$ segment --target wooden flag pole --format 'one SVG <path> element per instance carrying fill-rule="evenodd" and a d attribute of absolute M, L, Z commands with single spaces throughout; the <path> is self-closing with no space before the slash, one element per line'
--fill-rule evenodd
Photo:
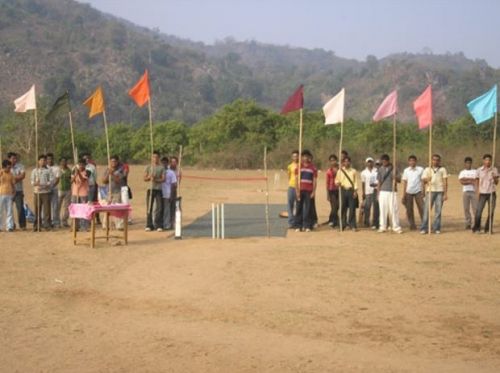
<path fill-rule="evenodd" d="M 299 153 L 297 171 L 297 175 L 296 202 L 295 206 L 296 206 L 294 214 L 295 216 L 297 209 L 298 211 L 298 203 L 300 203 L 300 195 L 301 173 L 302 152 L 303 130 L 303 108 L 301 108 L 299 112 Z"/>
<path fill-rule="evenodd" d="M 269 209 L 269 183 L 268 178 L 267 157 L 267 146 L 265 146 L 264 151 L 264 173 L 266 181 L 266 200 L 265 215 L 266 221 L 267 237 L 270 238 L 270 230 Z"/>
<path fill-rule="evenodd" d="M 106 115 L 106 111 L 104 109 L 103 112 L 103 119 L 105 128 L 106 144 L 107 148 L 108 168 L 108 202 L 111 202 L 111 182 L 112 178 L 111 171 L 111 161 L 109 137 L 107 121 Z"/>
<path fill-rule="evenodd" d="M 431 234 L 432 222 L 432 175 L 433 171 L 432 166 L 432 130 L 433 126 L 431 123 L 429 126 L 429 151 L 428 149 L 429 155 L 428 153 L 429 161 L 429 166 L 430 178 L 428 182 L 428 232 L 429 236 Z"/>
<path fill-rule="evenodd" d="M 393 117 L 393 155 L 392 153 L 393 159 L 393 193 L 392 198 L 393 210 L 395 205 L 395 204 L 399 202 L 396 200 L 397 184 L 397 165 L 396 148 L 397 144 L 396 123 L 396 114 L 394 114 Z M 391 216 L 391 222 L 394 229 L 394 225 L 393 216 Z"/>
<path fill-rule="evenodd" d="M 4 161 L 3 160 L 3 156 L 2 145 L 2 136 L 0 136 L 0 160 Z"/>
<path fill-rule="evenodd" d="M 491 171 L 492 173 L 495 166 L 496 154 L 496 148 L 497 126 L 497 118 L 498 116 L 496 111 L 495 114 L 494 122 L 493 137 L 492 158 L 492 162 Z M 489 234 L 492 235 L 493 233 L 493 227 L 492 229 L 493 223 L 493 193 L 490 194 L 489 209 Z M 493 186 L 494 184 L 494 178 L 493 181 Z"/>
<path fill-rule="evenodd" d="M 181 185 L 181 179 L 180 181 L 181 175 L 181 169 L 183 153 L 183 147 L 181 144 L 179 147 L 179 153 L 178 172 L 179 178 L 177 181 L 177 197 L 181 196 L 180 195 Z"/>
<path fill-rule="evenodd" d="M 342 156 L 343 138 L 344 124 L 342 119 L 341 125 L 341 129 L 339 145 L 339 170 L 336 172 L 342 172 L 342 164 L 343 163 Z M 339 195 L 339 222 L 340 232 L 343 232 L 342 208 L 342 186 L 340 183 L 338 187 Z"/>
<path fill-rule="evenodd" d="M 153 161 L 154 145 L 153 123 L 152 116 L 152 109 L 151 98 L 149 98 L 148 101 L 149 122 L 150 128 L 150 136 L 151 158 L 151 170 L 150 168 L 151 184 L 150 197 L 149 199 L 147 209 L 148 207 L 148 215 L 151 215 L 151 219 L 153 218 L 152 213 L 153 215 L 153 199 L 154 177 L 154 165 Z"/>
<path fill-rule="evenodd" d="M 76 149 L 75 141 L 74 136 L 74 129 L 73 125 L 71 109 L 68 113 L 70 128 L 71 137 L 73 156 L 74 163 L 75 167 L 77 165 L 78 157 Z"/>
<path fill-rule="evenodd" d="M 37 172 L 37 176 L 34 180 L 38 180 L 38 184 L 40 182 L 39 178 L 38 165 L 38 157 L 39 155 L 38 150 L 38 120 L 37 111 L 36 107 L 34 111 L 35 127 L 35 156 L 35 165 L 36 163 L 35 170 L 36 174 Z M 40 217 L 41 213 L 40 202 L 40 196 L 38 192 L 37 195 L 37 209 L 36 207 L 37 215 L 36 217 L 37 221 L 37 232 L 40 232 Z"/>

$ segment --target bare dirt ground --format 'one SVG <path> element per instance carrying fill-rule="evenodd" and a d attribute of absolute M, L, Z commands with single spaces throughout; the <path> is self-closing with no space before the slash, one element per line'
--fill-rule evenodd
<path fill-rule="evenodd" d="M 0 372 L 399 372 L 500 372 L 500 220 L 496 219 L 499 234 L 477 236 L 463 230 L 460 188 L 454 175 L 448 202 L 444 206 L 443 235 L 429 237 L 406 231 L 404 235 L 377 234 L 369 230 L 341 234 L 326 227 L 311 233 L 289 233 L 287 238 L 261 238 L 214 241 L 208 238 L 175 241 L 164 233 L 144 232 L 145 186 L 141 180 L 143 167 L 132 167 L 131 183 L 134 193 L 134 221 L 128 246 L 106 245 L 102 240 L 94 250 L 85 243 L 74 247 L 68 231 L 44 233 L 21 232 L 0 234 Z M 184 179 L 182 191 L 185 224 L 210 210 L 210 202 L 264 203 L 264 183 L 219 182 Z M 185 170 L 185 174 L 224 177 L 263 176 L 259 171 L 205 171 Z M 281 181 L 275 186 L 273 171 L 270 186 L 272 203 L 285 203 L 286 176 L 281 172 Z M 321 222 L 326 220 L 328 209 L 321 176 L 317 203 Z"/>

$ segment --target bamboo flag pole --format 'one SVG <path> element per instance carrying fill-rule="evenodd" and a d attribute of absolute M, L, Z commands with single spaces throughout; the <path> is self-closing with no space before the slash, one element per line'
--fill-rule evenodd
<path fill-rule="evenodd" d="M 396 119 L 396 114 L 394 114 L 393 117 L 393 155 L 392 153 L 393 159 L 393 192 L 392 199 L 393 209 L 395 208 L 394 207 L 397 202 L 396 198 L 397 184 L 397 167 L 396 148 L 397 144 L 396 125 L 397 120 Z M 394 225 L 393 216 L 391 218 L 391 222 L 394 229 Z"/>
<path fill-rule="evenodd" d="M 107 120 L 106 116 L 106 112 L 107 111 L 103 110 L 103 119 L 105 128 L 106 144 L 107 148 L 108 168 L 108 202 L 112 201 L 111 200 L 111 182 L 112 178 L 111 171 L 111 161 L 110 148 L 109 137 Z"/>
<path fill-rule="evenodd" d="M 296 198 L 300 198 L 300 193 L 301 173 L 302 152 L 303 134 L 303 110 L 301 107 L 299 114 L 300 119 L 299 122 L 299 154 L 298 171 L 297 178 L 298 186 L 298 190 L 299 194 Z"/>
<path fill-rule="evenodd" d="M 265 146 L 264 149 L 264 171 L 266 182 L 266 204 L 265 211 L 267 235 L 268 238 L 270 238 L 270 230 L 269 209 L 269 183 L 268 178 L 267 157 L 267 146 Z"/>
<path fill-rule="evenodd" d="M 38 184 L 40 182 L 39 178 L 38 163 L 38 155 L 39 157 L 38 148 L 38 123 L 37 108 L 34 109 L 35 131 L 35 162 L 36 166 L 35 167 L 35 171 L 37 176 L 34 180 L 38 180 Z M 41 216 L 40 196 L 38 192 L 37 194 L 37 209 L 36 207 L 37 215 L 36 217 L 37 221 L 37 231 L 40 232 L 40 214 Z"/>
<path fill-rule="evenodd" d="M 341 129 L 339 145 L 339 169 L 337 172 L 341 172 L 342 168 L 342 164 L 343 162 L 342 158 L 343 136 L 344 126 L 344 122 L 342 119 L 341 124 Z M 339 195 L 339 222 L 340 232 L 343 232 L 342 207 L 342 186 L 340 183 L 338 187 Z"/>
<path fill-rule="evenodd" d="M 428 152 L 429 162 L 429 168 L 430 178 L 428 182 L 428 232 L 429 236 L 431 234 L 432 220 L 432 177 L 433 173 L 432 164 L 432 138 L 433 126 L 431 123 L 429 126 L 429 148 Z"/>
<path fill-rule="evenodd" d="M 148 212 L 152 217 L 153 211 L 153 199 L 154 177 L 154 162 L 153 162 L 154 144 L 153 123 L 152 116 L 152 110 L 151 97 L 149 97 L 148 102 L 149 121 L 150 129 L 150 136 L 151 158 L 151 167 L 150 171 L 151 181 L 151 185 L 150 196 L 148 206 Z"/>
<path fill-rule="evenodd" d="M 179 147 L 179 153 L 178 172 L 178 177 L 179 175 L 177 182 L 177 197 L 181 196 L 180 195 L 181 185 L 181 180 L 180 180 L 182 173 L 181 169 L 182 163 L 183 151 L 183 147 L 181 144 Z"/>
<path fill-rule="evenodd" d="M 497 126 L 497 118 L 498 116 L 496 111 L 495 113 L 494 123 L 493 136 L 492 161 L 491 171 L 492 173 L 495 166 L 496 154 L 496 148 Z M 493 193 L 490 194 L 489 209 L 489 234 L 492 235 L 493 233 L 492 227 L 493 225 Z M 494 177 L 492 181 L 493 183 L 493 187 L 494 185 Z"/>
<path fill-rule="evenodd" d="M 72 114 L 71 109 L 68 113 L 70 128 L 71 137 L 73 156 L 74 164 L 76 167 L 78 159 L 78 155 L 76 149 L 74 134 L 74 129 L 73 125 Z"/>

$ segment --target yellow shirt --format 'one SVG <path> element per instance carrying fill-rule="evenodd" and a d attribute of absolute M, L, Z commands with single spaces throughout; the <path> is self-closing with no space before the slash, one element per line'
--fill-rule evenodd
<path fill-rule="evenodd" d="M 342 170 L 339 170 L 336 175 L 336 181 L 335 179 L 336 184 L 341 186 L 344 189 L 352 189 L 353 187 L 353 186 L 349 180 L 344 173 L 345 172 L 349 177 L 353 183 L 354 185 L 354 189 L 356 192 L 358 189 L 358 174 L 356 170 L 352 168 L 346 169 L 342 166 Z"/>
<path fill-rule="evenodd" d="M 0 195 L 13 195 L 14 191 L 14 175 L 10 172 L 6 172 L 0 169 Z"/>
<path fill-rule="evenodd" d="M 288 183 L 289 187 L 294 188 L 296 188 L 296 179 L 297 181 L 296 169 L 298 168 L 298 164 L 295 162 L 293 162 L 289 164 L 287 168 L 288 172 Z"/>

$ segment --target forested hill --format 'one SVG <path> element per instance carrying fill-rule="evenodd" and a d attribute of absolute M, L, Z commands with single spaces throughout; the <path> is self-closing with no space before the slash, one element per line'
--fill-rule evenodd
<path fill-rule="evenodd" d="M 362 120 L 368 120 L 376 107 L 386 94 L 396 86 L 400 89 L 401 120 L 412 120 L 411 101 L 431 82 L 435 85 L 435 115 L 451 120 L 465 114 L 465 103 L 499 80 L 500 71 L 489 67 L 483 60 L 473 61 L 460 54 L 439 55 L 425 54 L 396 54 L 379 60 L 370 55 L 364 62 L 342 58 L 329 51 L 269 45 L 253 41 L 237 42 L 229 38 L 214 45 L 205 45 L 143 28 L 100 12 L 87 5 L 70 0 L 0 0 L 0 7 L 0 108 L 7 111 L 13 100 L 35 82 L 46 106 L 66 89 L 70 90 L 75 107 L 83 111 L 80 104 L 100 83 L 104 87 L 110 121 L 140 124 L 147 119 L 145 110 L 137 110 L 125 93 L 147 67 L 150 71 L 153 93 L 154 117 L 158 120 L 176 119 L 191 125 L 238 98 L 252 99 L 262 105 L 278 110 L 286 98 L 299 83 L 305 84 L 306 108 L 316 110 L 333 94 L 343 87 L 347 89 L 347 116 Z"/>

